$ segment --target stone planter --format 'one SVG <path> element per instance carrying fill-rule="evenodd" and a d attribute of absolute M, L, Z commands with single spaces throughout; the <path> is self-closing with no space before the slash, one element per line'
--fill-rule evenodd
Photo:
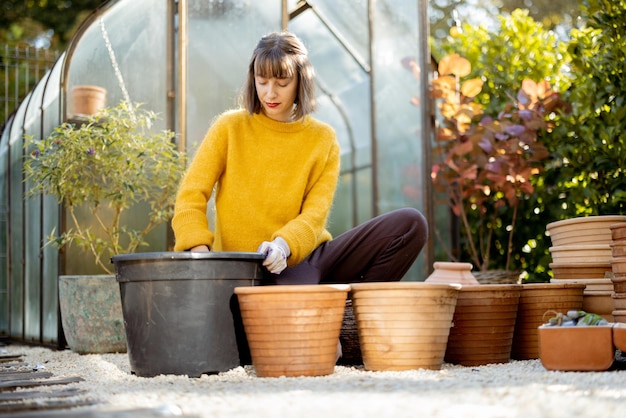
<path fill-rule="evenodd" d="M 459 293 L 445 356 L 445 361 L 466 366 L 475 366 L 493 363 L 505 363 L 510 360 L 515 324 L 522 285 L 509 284 L 463 286 Z"/>
<path fill-rule="evenodd" d="M 511 352 L 511 358 L 520 360 L 533 359 L 539 358 L 538 339 L 537 328 L 545 323 L 545 315 L 547 311 L 564 312 L 571 310 L 581 310 L 583 305 L 583 296 L 585 284 L 554 283 L 548 284 L 536 284 L 523 284 L 520 296 Z"/>
<path fill-rule="evenodd" d="M 119 288 L 114 275 L 61 275 L 58 283 L 59 297 L 59 304 L 64 335 L 71 350 L 81 354 L 126 352 L 127 346 Z"/>
<path fill-rule="evenodd" d="M 234 289 L 238 286 L 254 286 L 260 284 L 263 255 L 258 253 L 214 252 L 155 252 L 151 253 L 123 254 L 112 257 L 120 290 L 123 314 L 127 337 L 130 368 L 133 373 L 141 377 L 152 377 L 162 374 L 185 375 L 192 377 L 221 372 L 249 363 L 249 352 Z"/>
<path fill-rule="evenodd" d="M 411 282 L 392 282 L 388 283 L 352 283 L 351 296 L 353 303 L 365 369 L 375 371 L 394 371 L 416 369 L 427 369 L 438 370 L 442 365 L 460 285 L 448 284 Z"/>
<path fill-rule="evenodd" d="M 542 325 L 538 328 L 540 360 L 543 366 L 549 370 L 574 371 L 603 371 L 608 369 L 613 363 L 615 356 L 615 348 L 613 342 L 613 325 L 563 327 Z"/>
<path fill-rule="evenodd" d="M 337 347 L 348 293 L 350 285 L 276 285 L 274 286 L 238 287 L 234 290 L 239 302 L 242 318 L 254 368 L 258 377 L 271 377 L 320 376 L 332 374 L 336 363 Z"/>

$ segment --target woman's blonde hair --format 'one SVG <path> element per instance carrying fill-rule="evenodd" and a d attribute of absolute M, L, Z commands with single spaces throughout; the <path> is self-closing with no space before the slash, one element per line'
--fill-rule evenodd
<path fill-rule="evenodd" d="M 257 45 L 250 60 L 246 82 L 242 91 L 241 104 L 250 114 L 259 113 L 262 108 L 261 103 L 258 97 L 255 84 L 255 75 L 268 78 L 286 78 L 297 77 L 298 85 L 293 116 L 296 121 L 315 111 L 316 105 L 315 99 L 314 70 L 308 58 L 308 52 L 301 40 L 289 32 L 276 32 L 264 36 Z"/>

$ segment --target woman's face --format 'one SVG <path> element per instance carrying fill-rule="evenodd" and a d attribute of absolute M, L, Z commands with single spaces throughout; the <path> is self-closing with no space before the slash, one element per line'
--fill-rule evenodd
<path fill-rule="evenodd" d="M 263 111 L 270 119 L 282 122 L 292 121 L 294 100 L 296 99 L 298 84 L 296 77 L 287 78 L 263 77 L 257 75 L 255 78 L 255 85 L 258 98 L 261 103 Z"/>

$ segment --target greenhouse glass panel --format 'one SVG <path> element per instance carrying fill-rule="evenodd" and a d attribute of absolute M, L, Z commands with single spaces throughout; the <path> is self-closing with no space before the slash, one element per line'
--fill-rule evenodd
<path fill-rule="evenodd" d="M 0 335 L 8 334 L 9 324 L 9 279 L 8 275 L 9 269 L 9 261 L 8 259 L 9 247 L 7 238 L 9 229 L 9 189 L 7 180 L 3 178 L 0 182 Z M 0 173 L 4 174 L 8 173 L 9 151 L 8 145 L 9 141 L 9 128 L 2 131 L 0 138 Z M 5 126 L 11 126 L 12 120 L 10 117 Z"/>
<path fill-rule="evenodd" d="M 249 59 L 260 38 L 267 33 L 281 30 L 281 0 L 266 0 L 262 2 L 243 0 L 228 0 L 220 1 L 190 0 L 188 7 L 188 43 L 187 77 L 188 83 L 185 95 L 187 110 L 187 136 L 188 150 L 192 156 L 196 147 L 201 142 L 214 118 L 224 111 L 238 106 L 239 94 L 246 78 Z"/>
<path fill-rule="evenodd" d="M 423 62 L 419 54 L 419 35 L 418 2 L 408 2 L 400 0 L 373 1 L 373 30 L 372 49 L 373 53 L 374 99 L 375 112 L 377 159 L 376 177 L 378 182 L 378 213 L 385 213 L 397 208 L 406 206 L 418 208 L 425 213 L 425 203 L 427 199 L 424 193 L 425 165 L 422 139 L 425 135 L 425 121 L 421 120 L 421 113 L 412 103 L 412 99 L 420 94 L 420 81 L 402 63 L 409 58 L 418 58 L 417 62 Z M 414 268 L 407 279 L 423 279 Z"/>

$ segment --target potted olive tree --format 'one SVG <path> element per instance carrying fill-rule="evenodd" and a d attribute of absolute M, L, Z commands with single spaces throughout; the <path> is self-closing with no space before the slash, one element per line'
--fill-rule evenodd
<path fill-rule="evenodd" d="M 438 77 L 431 82 L 431 95 L 435 101 L 440 117 L 437 122 L 431 177 L 436 191 L 459 219 L 461 230 L 462 251 L 480 272 L 491 269 L 491 256 L 494 252 L 493 245 L 498 245 L 505 257 L 499 264 L 507 271 L 517 269 L 512 265 L 513 239 L 519 217 L 518 211 L 521 200 L 533 194 L 534 188 L 531 178 L 543 171 L 543 163 L 550 155 L 541 138 L 541 134 L 549 131 L 551 127 L 548 115 L 567 106 L 545 81 L 523 80 L 521 89 L 500 111 L 495 118 L 484 113 L 484 107 L 475 99 L 482 89 L 484 81 L 480 78 L 466 78 L 471 72 L 471 65 L 467 59 L 456 54 L 451 54 L 442 58 L 438 65 Z M 498 230 L 506 230 L 507 242 L 496 241 L 494 233 Z M 449 257 L 456 261 L 454 254 L 448 250 Z"/>
<path fill-rule="evenodd" d="M 30 187 L 28 196 L 45 194 L 53 196 L 66 211 L 69 225 L 65 231 L 51 231 L 46 245 L 56 245 L 59 249 L 75 244 L 83 254 L 89 254 L 105 274 L 90 276 L 60 276 L 59 281 L 59 298 L 63 326 L 68 343 L 73 350 L 84 353 L 91 352 L 125 351 L 126 346 L 119 292 L 110 260 L 113 255 L 134 252 L 147 244 L 146 236 L 157 227 L 171 219 L 176 191 L 186 166 L 186 156 L 177 150 L 172 131 L 153 132 L 153 123 L 156 119 L 156 114 L 132 103 L 122 102 L 116 106 L 103 109 L 95 115 L 89 115 L 83 123 L 64 123 L 54 129 L 48 137 L 41 139 L 25 136 L 26 159 L 24 163 L 25 177 Z M 125 224 L 123 213 L 138 204 L 146 206 L 145 223 L 137 227 Z M 90 216 L 80 216 L 79 211 L 86 211 Z M 94 318 L 101 318 L 101 324 Z"/>

